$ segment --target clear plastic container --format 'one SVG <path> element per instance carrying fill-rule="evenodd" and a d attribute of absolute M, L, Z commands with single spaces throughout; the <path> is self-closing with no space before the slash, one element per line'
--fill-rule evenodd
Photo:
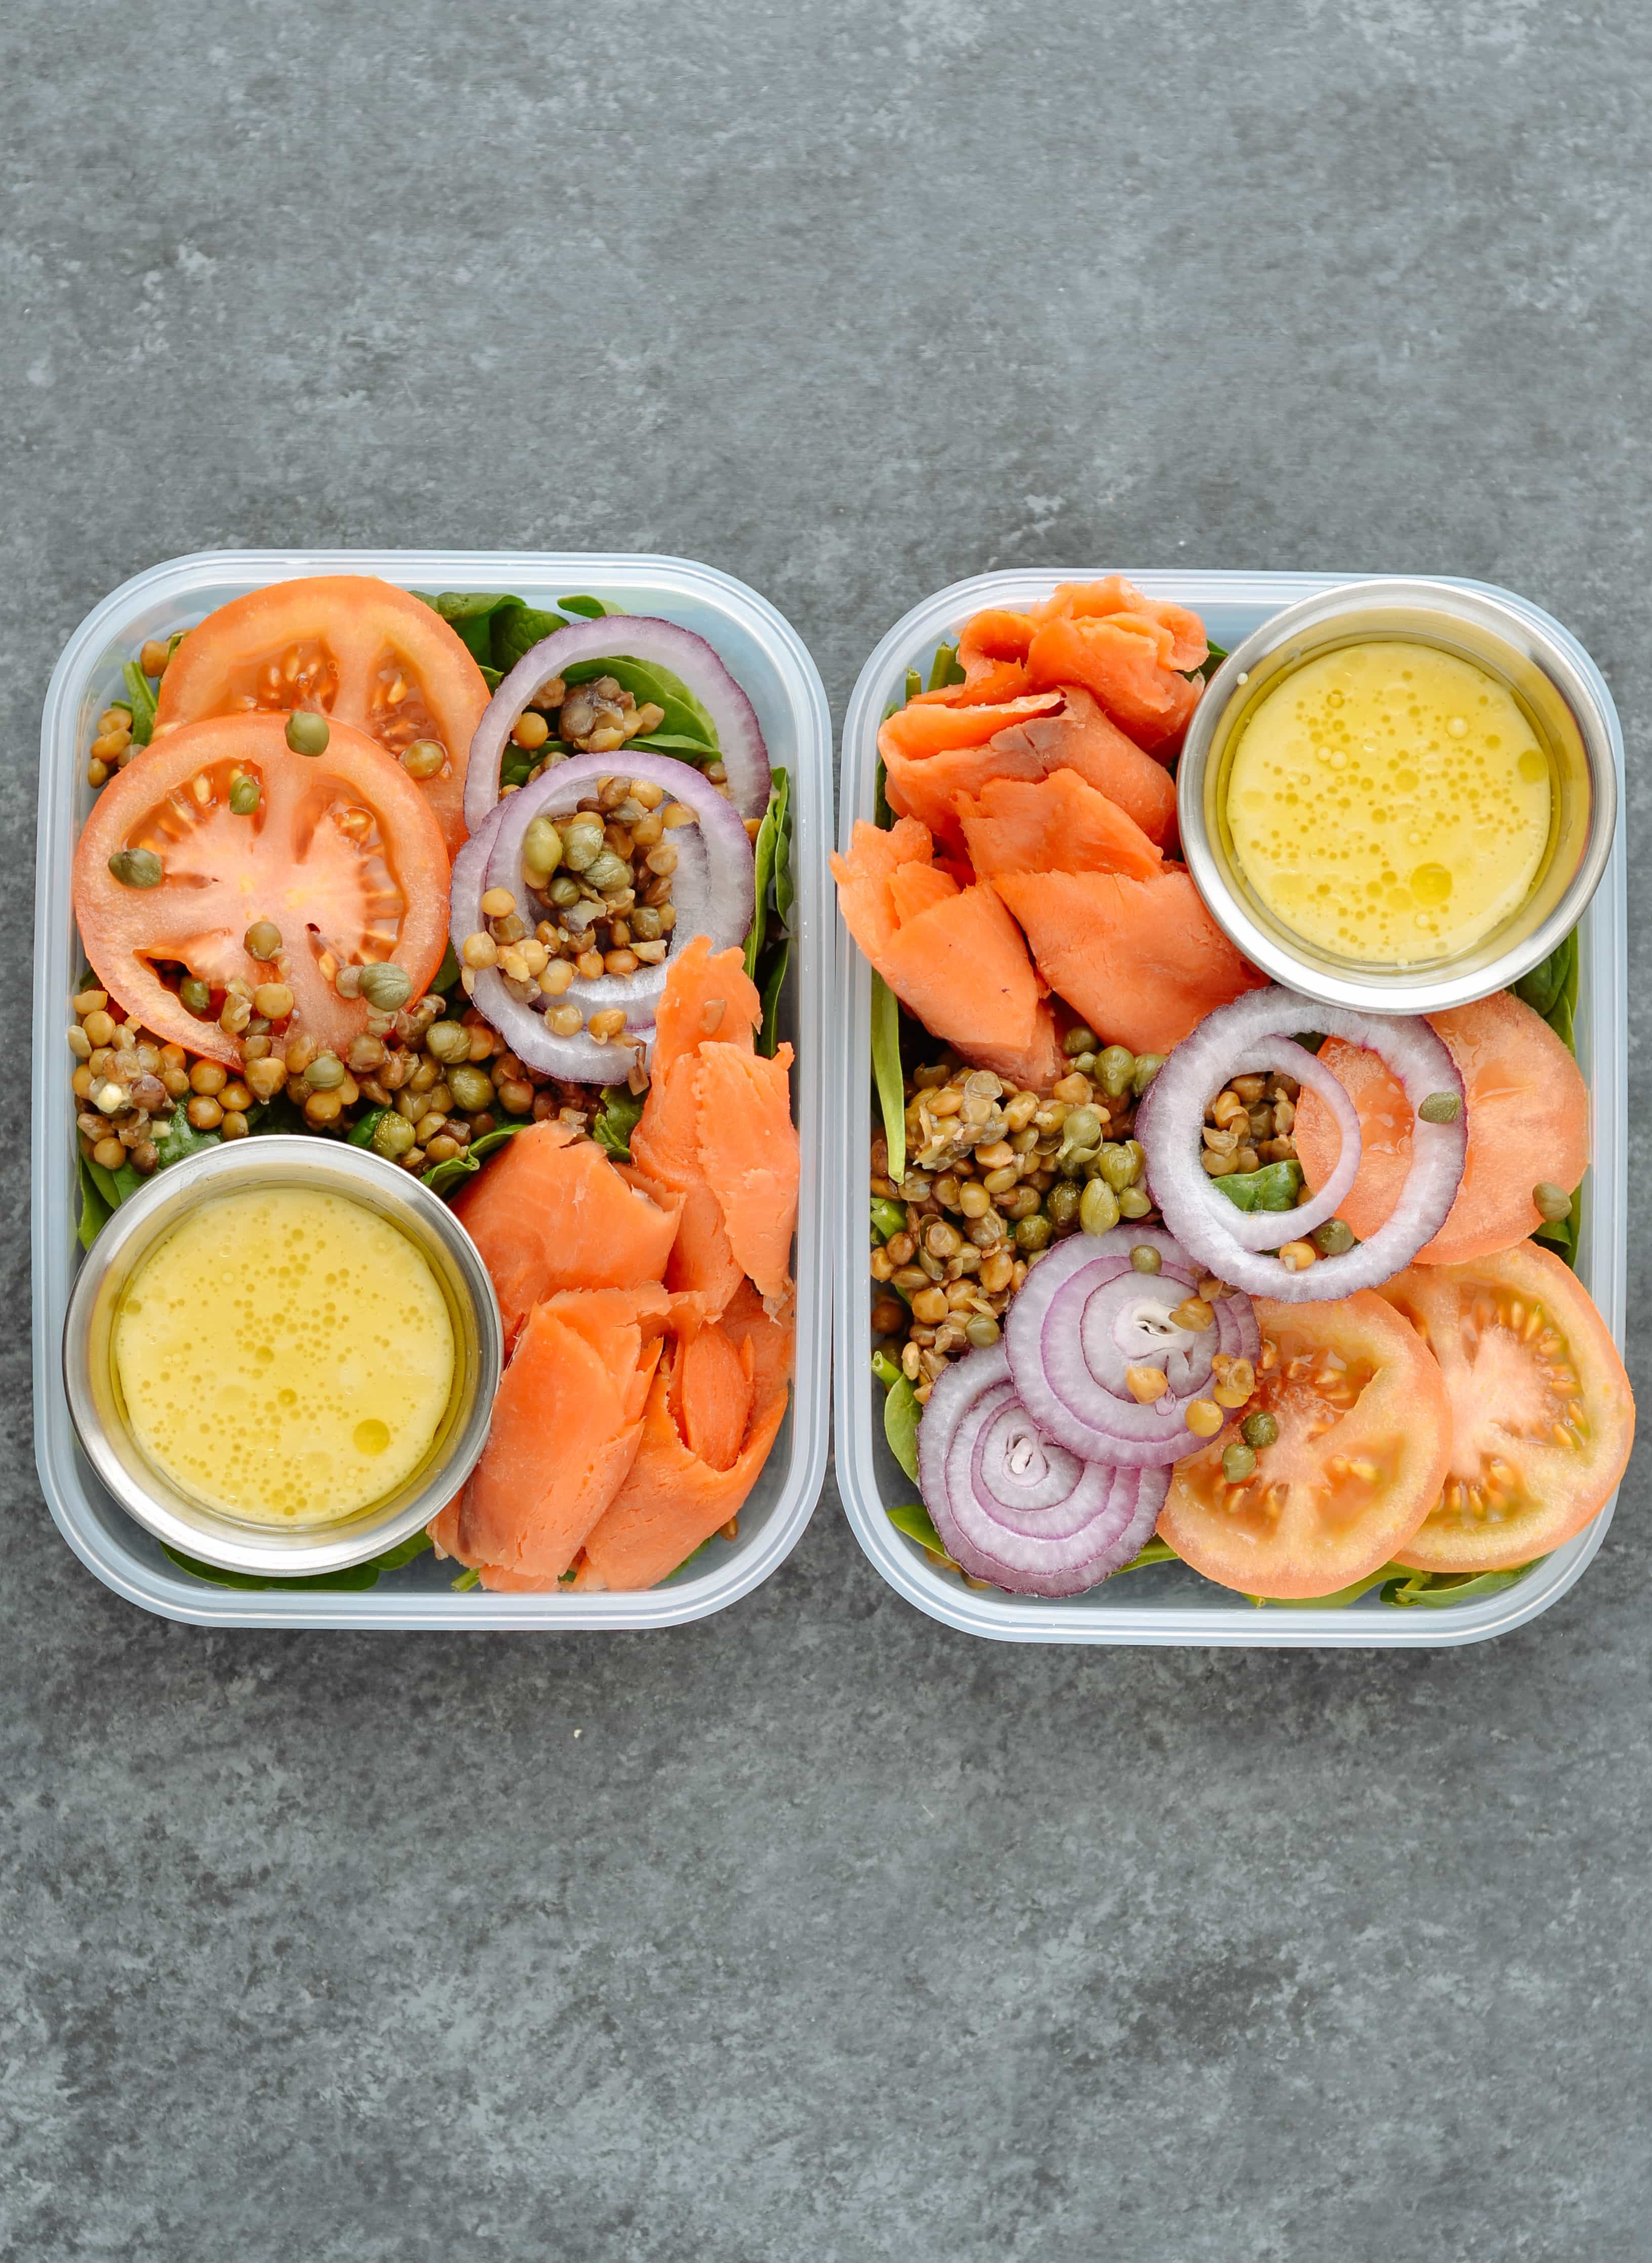
<path fill-rule="evenodd" d="M 830 1276 L 826 1254 L 825 1046 L 832 1016 L 834 966 L 825 896 L 832 773 L 830 713 L 817 668 L 792 626 L 757 593 L 712 568 L 682 560 L 618 554 L 343 551 L 206 553 L 169 561 L 130 580 L 93 609 L 71 638 L 53 675 L 43 713 L 38 841 L 34 1025 L 33 1362 L 37 1468 L 52 1515 L 76 1554 L 116 1593 L 162 1616 L 205 1625 L 410 1629 L 638 1629 L 703 1618 L 746 1595 L 782 1563 L 804 1529 L 822 1486 L 827 1446 Z M 548 605 L 562 594 L 587 592 L 681 623 L 709 640 L 754 703 L 773 761 L 790 769 L 794 813 L 795 940 L 781 1030 L 797 1050 L 793 1089 L 804 1161 L 796 1248 L 797 1328 L 792 1403 L 758 1486 L 739 1515 L 738 1540 L 715 1539 L 685 1572 L 648 1593 L 536 1595 L 452 1591 L 456 1567 L 425 1555 L 365 1591 L 234 1590 L 205 1584 L 177 1570 L 99 1486 L 73 1439 L 61 1377 L 61 1334 L 79 1248 L 76 1237 L 77 1153 L 66 1034 L 70 990 L 81 966 L 71 907 L 71 857 L 92 798 L 83 775 L 92 719 L 121 690 L 120 668 L 147 638 L 194 624 L 223 602 L 276 580 L 326 573 L 370 573 L 415 589 L 509 590 Z"/>
<path fill-rule="evenodd" d="M 882 1390 L 871 1374 L 866 1214 L 871 1119 L 869 971 L 839 921 L 840 1048 L 834 1103 L 839 1113 L 836 1470 L 847 1515 L 864 1551 L 892 1587 L 923 1612 L 967 1633 L 1007 1641 L 1096 1644 L 1391 1647 L 1442 1646 L 1489 1638 L 1535 1618 L 1576 1581 L 1601 1544 L 1614 1504 L 1512 1587 L 1463 1604 L 1434 1608 L 1383 1606 L 1374 1592 L 1350 1609 L 1249 1604 L 1174 1563 L 1132 1573 L 1083 1596 L 1058 1601 L 968 1588 L 889 1522 L 887 1509 L 918 1497 L 882 1437 Z M 1592 1100 L 1592 1162 L 1584 1182 L 1577 1269 L 1621 1346 L 1626 1290 L 1627 1057 L 1625 882 L 1620 784 L 1618 828 L 1606 875 L 1583 922 L 1576 1052 Z M 846 848 L 854 821 L 873 815 L 878 725 L 891 700 L 902 697 L 907 669 L 927 669 L 937 642 L 952 640 L 968 616 L 987 605 L 1015 606 L 1044 597 L 1075 574 L 1006 571 L 957 582 L 913 610 L 886 635 L 862 669 L 848 708 L 842 738 L 840 832 Z M 1230 649 L 1280 608 L 1364 576 L 1172 571 L 1133 574 L 1143 591 L 1196 608 L 1215 640 Z M 1570 633 L 1525 600 L 1498 589 L 1494 593 L 1557 635 L 1598 691 L 1609 719 L 1620 782 L 1624 748 L 1615 709 L 1598 669 Z"/>

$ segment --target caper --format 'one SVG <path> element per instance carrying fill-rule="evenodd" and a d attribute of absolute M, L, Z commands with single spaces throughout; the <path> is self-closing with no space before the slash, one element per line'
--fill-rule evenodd
<path fill-rule="evenodd" d="M 1080 1023 L 1069 1030 L 1063 1041 L 1064 1053 L 1071 1059 L 1087 1052 L 1094 1052 L 1100 1045 L 1100 1039 L 1086 1026 Z"/>
<path fill-rule="evenodd" d="M 1119 1045 L 1109 1045 L 1100 1053 L 1097 1070 L 1103 1091 L 1110 1097 L 1121 1097 L 1129 1087 L 1136 1070 L 1136 1059 L 1127 1049 Z"/>
<path fill-rule="evenodd" d="M 446 758 L 446 750 L 439 741 L 421 738 L 411 742 L 401 756 L 402 764 L 408 776 L 417 780 L 434 778 L 443 770 Z"/>
<path fill-rule="evenodd" d="M 250 957 L 256 960 L 267 963 L 274 960 L 282 949 L 282 937 L 279 930 L 272 922 L 261 919 L 249 926 L 243 938 L 243 947 Z"/>
<path fill-rule="evenodd" d="M 1246 1416 L 1241 1427 L 1244 1441 L 1253 1448 L 1265 1448 L 1276 1442 L 1279 1435 L 1279 1427 L 1275 1417 L 1269 1413 L 1259 1411 Z"/>
<path fill-rule="evenodd" d="M 324 1052 L 317 1056 L 305 1073 L 308 1084 L 314 1091 L 335 1090 L 344 1081 L 346 1072 L 341 1060 L 330 1052 Z"/>
<path fill-rule="evenodd" d="M 467 1059 L 469 1049 L 469 1032 L 462 1024 L 456 1022 L 438 1021 L 429 1030 L 425 1041 L 429 1052 L 446 1066 Z"/>
<path fill-rule="evenodd" d="M 1098 1235 L 1107 1233 L 1118 1224 L 1120 1214 L 1117 1196 L 1103 1179 L 1093 1178 L 1085 1185 L 1080 1204 L 1079 1219 L 1082 1229 L 1086 1234 Z"/>
<path fill-rule="evenodd" d="M 1545 1221 L 1557 1222 L 1570 1216 L 1573 1199 L 1563 1188 L 1553 1182 L 1543 1182 L 1533 1188 L 1533 1202 Z"/>
<path fill-rule="evenodd" d="M 581 892 L 578 883 L 566 874 L 552 880 L 546 893 L 552 903 L 559 908 L 567 910 L 581 902 Z"/>
<path fill-rule="evenodd" d="M 1108 1142 L 1100 1146 L 1095 1163 L 1095 1173 L 1117 1194 L 1133 1184 L 1136 1173 L 1136 1160 L 1128 1144 Z"/>
<path fill-rule="evenodd" d="M 1153 1207 L 1151 1199 L 1143 1188 L 1131 1186 L 1121 1191 L 1118 1197 L 1121 1214 L 1125 1218 L 1136 1220 L 1149 1216 Z"/>
<path fill-rule="evenodd" d="M 1223 1450 L 1222 1464 L 1224 1479 L 1233 1484 L 1243 1483 L 1253 1475 L 1256 1468 L 1256 1454 L 1249 1444 L 1235 1439 Z"/>
<path fill-rule="evenodd" d="M 257 812 L 261 800 L 261 787 L 257 777 L 241 772 L 233 778 L 229 792 L 229 806 L 233 813 L 241 816 L 250 816 Z"/>
<path fill-rule="evenodd" d="M 414 1125 L 393 1109 L 380 1116 L 373 1129 L 372 1145 L 375 1151 L 387 1159 L 394 1160 L 415 1145 L 415 1134 Z"/>
<path fill-rule="evenodd" d="M 1071 1225 L 1079 1216 L 1082 1197 L 1080 1187 L 1071 1181 L 1061 1181 L 1051 1188 L 1045 1197 L 1045 1212 L 1054 1226 L 1064 1227 Z"/>
<path fill-rule="evenodd" d="M 159 856 L 149 849 L 119 850 L 108 858 L 108 869 L 119 884 L 133 888 L 148 889 L 159 886 L 163 877 L 163 866 Z"/>
<path fill-rule="evenodd" d="M 211 988 L 204 980 L 191 976 L 184 978 L 179 986 L 179 1001 L 188 1011 L 198 1017 L 207 1016 L 211 1011 Z"/>
<path fill-rule="evenodd" d="M 593 813 L 581 813 L 560 832 L 562 860 L 573 871 L 584 871 L 605 852 L 602 820 Z"/>
<path fill-rule="evenodd" d="M 966 1323 L 965 1334 L 971 1346 L 977 1348 L 988 1348 L 999 1341 L 1001 1330 L 999 1321 L 990 1314 L 976 1314 Z"/>
<path fill-rule="evenodd" d="M 1072 1072 L 1092 1077 L 1095 1074 L 1098 1056 L 1093 1052 L 1086 1052 L 1074 1058 L 1071 1063 Z"/>
<path fill-rule="evenodd" d="M 1071 1110 L 1066 1117 L 1063 1128 L 1063 1141 L 1064 1146 L 1086 1149 L 1097 1146 L 1102 1139 L 1104 1128 L 1102 1117 L 1094 1109 L 1081 1105 Z"/>
<path fill-rule="evenodd" d="M 611 893 L 630 886 L 632 879 L 631 867 L 611 850 L 605 849 L 586 868 L 585 877 L 588 885 L 605 893 Z"/>
<path fill-rule="evenodd" d="M 1334 1256 L 1345 1254 L 1355 1246 L 1356 1238 L 1346 1222 L 1335 1216 L 1315 1229 L 1310 1238 L 1323 1256 Z"/>
<path fill-rule="evenodd" d="M 330 740 L 330 730 L 326 716 L 311 711 L 299 711 L 290 715 L 285 727 L 285 741 L 291 750 L 303 756 L 317 757 L 326 751 Z"/>
<path fill-rule="evenodd" d="M 1158 1275 L 1161 1269 L 1162 1259 L 1160 1251 L 1154 1245 L 1143 1243 L 1134 1246 L 1130 1252 L 1130 1262 L 1134 1270 L 1147 1275 Z"/>
<path fill-rule="evenodd" d="M 1420 1104 L 1418 1110 L 1418 1119 L 1431 1124 L 1444 1124 L 1455 1122 L 1461 1113 L 1462 1101 L 1461 1093 L 1444 1090 L 1430 1094 Z"/>
<path fill-rule="evenodd" d="M 407 1004 L 412 994 L 411 980 L 406 971 L 393 962 L 372 963 L 362 968 L 358 979 L 358 993 L 376 1010 L 382 1013 L 393 1013 Z"/>
<path fill-rule="evenodd" d="M 1053 1227 L 1048 1216 L 1035 1213 L 1015 1222 L 1013 1236 L 1018 1248 L 1027 1254 L 1043 1249 L 1052 1239 Z"/>
<path fill-rule="evenodd" d="M 563 847 L 561 836 L 549 817 L 538 816 L 530 821 L 523 839 L 522 858 L 525 872 L 531 880 L 548 878 L 562 861 Z"/>
<path fill-rule="evenodd" d="M 1133 1074 L 1130 1080 L 1131 1086 L 1137 1097 L 1143 1095 L 1164 1064 L 1164 1057 L 1151 1053 L 1145 1053 L 1136 1058 Z"/>
<path fill-rule="evenodd" d="M 451 1068 L 447 1080 L 456 1106 L 464 1110 L 474 1112 L 490 1107 L 494 1098 L 494 1089 L 492 1079 L 481 1066 L 465 1062 Z"/>

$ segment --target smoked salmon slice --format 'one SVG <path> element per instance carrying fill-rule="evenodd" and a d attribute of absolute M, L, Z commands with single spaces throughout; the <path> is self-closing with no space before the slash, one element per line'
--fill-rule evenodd
<path fill-rule="evenodd" d="M 576 1137 L 559 1123 L 543 1122 L 521 1131 L 456 1199 L 453 1207 L 478 1247 L 498 1295 L 507 1345 L 514 1341 L 532 1306 L 560 1289 L 626 1288 L 662 1280 L 678 1228 L 680 1204 L 660 1189 L 649 1189 L 616 1165 L 595 1141 Z"/>
<path fill-rule="evenodd" d="M 723 1207 L 702 1166 L 699 1146 L 700 1123 L 696 1082 L 698 1049 L 674 1059 L 662 1075 L 656 1065 L 642 1116 L 631 1133 L 630 1146 L 635 1166 L 660 1204 L 675 1204 L 679 1221 L 674 1245 L 664 1269 L 666 1281 L 672 1289 L 699 1293 L 710 1314 L 722 1312 L 745 1276 L 730 1242 Z"/>
<path fill-rule="evenodd" d="M 1038 783 L 1002 779 L 988 782 L 978 802 L 960 798 L 959 816 L 974 869 L 984 878 L 1057 871 L 1113 872 L 1150 880 L 1164 868 L 1163 852 L 1125 812 L 1073 771 L 1061 769 Z"/>
<path fill-rule="evenodd" d="M 832 857 L 842 913 L 855 940 L 890 987 L 934 1036 L 956 1046 L 967 1059 L 1023 1086 L 1043 1090 L 1063 1073 L 1055 1025 L 1021 936 L 992 888 L 978 884 L 959 889 L 903 920 L 896 898 L 893 876 L 905 865 L 931 866 L 934 850 L 928 830 L 913 820 L 901 820 L 886 834 L 866 821 L 856 822 L 849 857 Z"/>
<path fill-rule="evenodd" d="M 992 883 L 1022 928 L 1038 965 L 1050 985 L 1106 1043 L 1126 1045 L 1133 1053 L 1167 1053 L 1205 1015 L 1267 980 L 1244 960 L 1215 922 L 1185 870 L 1171 869 L 1146 880 L 1097 871 L 1004 874 Z"/>
<path fill-rule="evenodd" d="M 735 946 L 713 955 L 708 936 L 695 936 L 672 962 L 656 1013 L 656 1039 L 651 1060 L 651 1074 L 666 1070 L 684 1052 L 692 1052 L 707 1038 L 736 1045 L 749 1052 L 754 1049 L 754 1032 L 761 1026 L 762 1007 L 760 993 L 745 971 L 743 951 Z"/>
<path fill-rule="evenodd" d="M 1208 655 L 1208 642 L 1203 623 L 1197 612 L 1172 602 L 1149 598 L 1121 575 L 1115 574 L 1088 583 L 1062 583 L 1035 612 L 1040 623 L 1060 618 L 1107 618 L 1127 614 L 1151 625 L 1159 633 L 1157 641 L 1163 663 L 1179 672 L 1200 669 Z"/>
<path fill-rule="evenodd" d="M 1029 653 L 1028 673 L 1034 686 L 1080 685 L 1091 691 L 1108 715 L 1140 748 L 1169 750 L 1178 744 L 1202 691 L 1202 679 L 1179 672 L 1164 656 L 1167 640 L 1174 649 L 1173 638 L 1158 625 L 1133 612 L 1108 616 L 1061 615 L 1041 621 Z"/>
<path fill-rule="evenodd" d="M 789 1074 L 793 1057 L 790 1045 L 783 1045 L 772 1059 L 747 1052 L 735 1046 L 714 1042 L 701 1045 L 695 1077 L 700 1166 L 718 1200 L 734 1259 L 769 1305 L 777 1305 L 790 1292 L 789 1262 L 798 1203 L 801 1149 L 790 1111 Z"/>

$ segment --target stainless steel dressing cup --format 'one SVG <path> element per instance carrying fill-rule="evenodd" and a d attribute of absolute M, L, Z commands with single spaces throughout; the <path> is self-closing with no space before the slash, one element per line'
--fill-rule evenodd
<path fill-rule="evenodd" d="M 1195 885 L 1217 922 L 1244 955 L 1277 981 L 1321 1001 L 1355 1009 L 1416 1014 L 1460 1005 L 1511 986 L 1550 954 L 1581 918 L 1607 865 L 1617 821 L 1617 782 L 1609 718 L 1597 693 L 1564 647 L 1528 613 L 1479 592 L 1421 579 L 1355 582 L 1288 606 L 1243 640 L 1212 677 L 1189 726 L 1178 773 L 1179 818 L 1184 852 Z M 1525 903 L 1480 944 L 1461 954 L 1389 966 L 1351 960 L 1322 951 L 1277 918 L 1248 885 L 1235 852 L 1225 811 L 1233 754 L 1248 716 L 1288 671 L 1340 646 L 1402 638 L 1445 649 L 1482 668 L 1510 688 L 1551 757 L 1554 800 L 1548 843 Z"/>
<path fill-rule="evenodd" d="M 63 1370 L 71 1419 L 81 1448 L 120 1507 L 168 1546 L 222 1569 L 286 1577 L 337 1571 L 364 1561 L 411 1536 L 458 1491 L 483 1450 L 501 1366 L 502 1331 L 494 1288 L 474 1244 L 440 1197 L 407 1174 L 362 1148 L 306 1136 L 268 1136 L 221 1146 L 160 1173 L 108 1219 L 80 1267 L 69 1303 L 63 1340 Z M 242 1522 L 203 1504 L 170 1481 L 141 1450 L 126 1420 L 112 1356 L 112 1330 L 126 1287 L 145 1259 L 188 1214 L 224 1194 L 284 1187 L 309 1189 L 345 1197 L 393 1223 L 422 1254 L 447 1304 L 456 1356 L 448 1404 L 431 1448 L 416 1472 L 393 1493 L 338 1523 L 286 1529 Z"/>

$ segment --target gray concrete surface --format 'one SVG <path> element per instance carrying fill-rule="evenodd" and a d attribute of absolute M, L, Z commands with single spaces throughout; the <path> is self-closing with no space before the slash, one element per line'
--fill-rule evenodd
<path fill-rule="evenodd" d="M 770 594 L 812 644 L 838 708 L 875 638 L 925 590 L 999 563 L 1324 566 L 1465 572 L 1525 589 L 1580 632 L 1612 680 L 1630 735 L 1632 834 L 1646 822 L 1652 199 L 1643 159 L 1652 16 L 1627 0 L 1268 0 L 1266 5 L 959 0 L 619 0 L 603 8 L 13 0 L 1 16 L 0 818 L 13 886 L 0 905 L 13 1171 L 3 1181 L 6 1472 L 0 1758 L 0 2257 L 364 2263 L 467 2257 L 829 2263 L 1446 2263 L 1516 2257 L 1633 2263 L 1652 2252 L 1647 1464 L 1637 1464 L 1597 1566 L 1547 1618 L 1490 1648 L 1408 1657 L 1005 1651 L 945 1633 L 895 1601 L 858 1557 L 830 1487 L 793 1561 L 757 1596 L 715 1622 L 649 1638 L 213 1637 L 134 1614 L 72 1560 L 43 1512 L 30 1462 L 22 1089 L 36 718 L 49 665 L 82 612 L 126 574 L 197 546 L 376 542 L 660 548 L 712 560 Z M 1637 1060 L 1632 1283 L 1638 1312 L 1648 1261 L 1647 1075 Z"/>

